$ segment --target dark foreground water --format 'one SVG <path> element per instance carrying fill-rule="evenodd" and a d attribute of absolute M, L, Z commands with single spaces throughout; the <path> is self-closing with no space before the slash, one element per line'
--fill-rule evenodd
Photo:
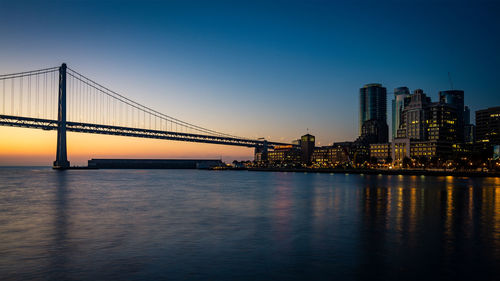
<path fill-rule="evenodd" d="M 446 177 L 337 175 L 319 174 L 181 170 L 110 170 L 57 172 L 47 168 L 0 168 L 0 280 L 446 280 L 500 280 L 500 178 L 460 178 Z"/>

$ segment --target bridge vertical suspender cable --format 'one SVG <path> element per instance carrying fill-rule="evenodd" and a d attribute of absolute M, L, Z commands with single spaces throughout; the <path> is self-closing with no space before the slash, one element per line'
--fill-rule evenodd
<path fill-rule="evenodd" d="M 2 114 L 5 114 L 5 100 L 6 102 L 5 95 L 5 80 L 2 80 L 2 101 L 3 99 L 2 106 Z"/>
<path fill-rule="evenodd" d="M 14 79 L 12 79 L 11 82 L 11 115 L 15 115 L 14 110 L 14 84 L 15 86 L 14 82 Z"/>
<path fill-rule="evenodd" d="M 22 108 L 23 98 L 23 77 L 21 77 L 20 80 L 20 93 L 19 98 L 20 96 L 19 105 L 19 116 L 22 116 L 23 114 Z"/>
<path fill-rule="evenodd" d="M 38 118 L 40 114 L 39 107 L 39 94 L 38 96 L 39 90 L 39 77 L 37 74 L 36 79 L 36 89 L 35 98 L 36 102 L 34 103 L 36 103 L 35 107 L 36 111 L 36 117 Z"/>

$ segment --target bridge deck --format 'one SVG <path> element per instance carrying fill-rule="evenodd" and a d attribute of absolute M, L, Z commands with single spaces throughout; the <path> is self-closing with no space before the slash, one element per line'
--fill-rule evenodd
<path fill-rule="evenodd" d="M 172 140 L 227 145 L 249 147 L 259 147 L 264 145 L 264 141 L 258 140 L 207 135 L 155 130 L 115 126 L 84 123 L 72 122 L 66 122 L 66 130 L 72 132 L 112 135 L 134 137 Z M 57 130 L 57 120 L 44 119 L 4 115 L 0 115 L 0 126 L 7 126 L 29 128 L 48 130 Z M 280 145 L 287 145 L 286 143 L 272 142 L 266 142 L 269 148 Z"/>

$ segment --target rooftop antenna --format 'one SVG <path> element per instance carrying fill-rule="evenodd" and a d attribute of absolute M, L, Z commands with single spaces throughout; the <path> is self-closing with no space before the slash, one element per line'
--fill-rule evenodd
<path fill-rule="evenodd" d="M 453 89 L 453 85 L 451 76 L 450 72 L 448 72 L 448 76 L 451 88 L 452 91 Z"/>

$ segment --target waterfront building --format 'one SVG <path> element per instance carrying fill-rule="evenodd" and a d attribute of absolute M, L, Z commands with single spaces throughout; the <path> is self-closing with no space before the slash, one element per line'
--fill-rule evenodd
<path fill-rule="evenodd" d="M 92 159 L 88 161 L 88 168 L 105 169 L 206 169 L 214 167 L 220 167 L 224 166 L 223 162 L 219 159 Z"/>
<path fill-rule="evenodd" d="M 490 146 L 500 144 L 500 107 L 492 107 L 485 109 L 476 111 L 476 142 L 487 144 Z"/>
<path fill-rule="evenodd" d="M 349 162 L 350 163 L 354 158 L 356 152 L 354 148 L 355 148 L 355 142 L 349 141 L 345 141 L 343 142 L 339 142 L 333 143 L 332 147 L 337 147 L 341 148 L 347 158 L 347 162 Z"/>
<path fill-rule="evenodd" d="M 284 145 L 280 146 L 275 146 L 273 151 L 267 151 L 267 159 L 270 164 L 287 164 L 300 163 L 302 158 L 302 154 L 300 149 L 292 145 Z"/>
<path fill-rule="evenodd" d="M 369 144 L 362 142 L 358 141 L 354 141 L 356 142 L 353 142 L 351 147 L 350 150 L 350 158 L 354 164 L 359 165 L 357 164 L 362 164 L 367 161 L 369 160 L 370 154 L 370 149 Z"/>
<path fill-rule="evenodd" d="M 437 140 L 418 141 L 407 139 L 400 139 L 402 138 L 394 140 L 391 146 L 391 156 L 394 164 L 402 164 L 404 158 L 415 159 L 421 159 L 425 158 L 429 161 L 431 158 L 444 159 L 450 159 L 452 155 L 453 151 L 453 147 L 449 142 L 445 142 Z"/>
<path fill-rule="evenodd" d="M 322 167 L 330 167 L 349 162 L 349 158 L 348 151 L 343 147 L 338 145 L 329 146 L 319 147 L 315 148 L 311 160 L 312 164 Z"/>
<path fill-rule="evenodd" d="M 399 129 L 401 122 L 403 109 L 405 108 L 407 100 L 409 99 L 405 99 L 410 96 L 410 92 L 408 88 L 406 87 L 400 87 L 394 89 L 394 98 L 392 101 L 392 139 L 395 139 L 397 136 L 397 130 Z"/>
<path fill-rule="evenodd" d="M 359 132 L 361 135 L 362 126 L 365 121 L 372 120 L 378 120 L 386 124 L 387 124 L 387 93 L 386 88 L 381 85 L 382 84 L 373 83 L 364 85 L 360 90 L 360 98 L 359 121 Z"/>
<path fill-rule="evenodd" d="M 402 164 L 404 158 L 410 158 L 410 139 L 406 138 L 397 138 L 392 142 L 391 147 L 391 157 L 396 165 L 401 164 Z"/>
<path fill-rule="evenodd" d="M 445 159 L 449 159 L 452 153 L 452 147 L 449 143 L 436 140 L 431 140 L 427 141 L 415 142 L 410 142 L 410 158 L 416 159 L 424 157 L 429 159 L 435 157 Z"/>
<path fill-rule="evenodd" d="M 422 142 L 410 142 L 410 157 L 414 159 L 420 158 L 423 157 L 427 157 L 429 158 L 436 155 L 437 142 L 435 141 L 424 141 Z"/>
<path fill-rule="evenodd" d="M 364 162 L 369 160 L 370 152 L 370 146 L 357 141 L 353 142 L 341 142 L 335 143 L 331 146 L 315 148 L 314 152 L 311 159 L 313 164 L 319 166 L 335 166 L 343 164 L 363 164 Z"/>
<path fill-rule="evenodd" d="M 370 158 L 376 158 L 378 162 L 392 162 L 392 160 L 390 161 L 386 161 L 391 159 L 391 143 L 378 143 L 376 144 L 370 144 Z"/>
<path fill-rule="evenodd" d="M 311 157 L 313 153 L 315 146 L 315 137 L 312 135 L 308 134 L 301 136 L 300 142 L 302 154 L 302 163 L 305 164 L 310 164 L 311 162 Z"/>

